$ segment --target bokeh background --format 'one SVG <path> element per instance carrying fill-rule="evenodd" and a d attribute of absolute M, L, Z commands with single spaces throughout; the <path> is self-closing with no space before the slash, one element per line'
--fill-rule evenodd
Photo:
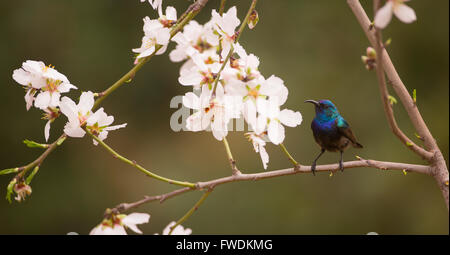
<path fill-rule="evenodd" d="M 349 149 L 345 154 L 345 160 L 353 160 L 355 155 L 373 159 L 421 164 L 425 163 L 397 140 L 388 127 L 381 104 L 375 73 L 366 71 L 360 59 L 369 43 L 345 1 L 291 1 L 259 1 L 257 8 L 261 21 L 253 31 L 246 29 L 241 38 L 241 43 L 248 51 L 260 57 L 260 71 L 267 77 L 274 74 L 282 78 L 289 89 L 289 96 L 286 107 L 300 111 L 305 119 L 301 126 L 287 129 L 285 144 L 299 162 L 309 165 L 320 150 L 312 138 L 310 123 L 314 115 L 312 105 L 302 103 L 307 99 L 331 99 L 351 125 L 360 142 L 365 146 L 363 150 Z M 449 218 L 442 196 L 433 178 L 424 175 L 363 168 L 337 173 L 331 179 L 326 172 L 315 176 L 304 174 L 254 182 L 234 183 L 218 187 L 193 216 L 184 225 L 193 229 L 193 234 L 364 234 L 373 231 L 383 234 L 449 234 Z M 26 112 L 22 88 L 12 80 L 12 72 L 28 59 L 40 60 L 53 65 L 81 90 L 101 91 L 113 83 L 132 67 L 132 49 L 140 46 L 142 34 L 142 17 L 156 17 L 157 13 L 148 5 L 135 0 L 62 1 L 58 0 L 2 1 L 0 20 L 0 117 L 0 169 L 23 165 L 35 159 L 42 151 L 27 148 L 21 143 L 24 138 L 42 142 L 45 122 L 36 108 Z M 145 177 L 135 169 L 112 158 L 103 148 L 93 146 L 91 139 L 70 139 L 48 157 L 32 184 L 33 195 L 24 202 L 10 204 L 5 200 L 0 200 L 0 234 L 64 234 L 71 232 L 86 234 L 101 221 L 104 210 L 119 203 L 135 201 L 146 195 L 154 195 L 170 191 L 176 187 Z M 154 58 L 146 64 L 131 83 L 124 86 L 103 102 L 106 112 L 115 116 L 117 124 L 128 122 L 127 128 L 110 134 L 107 142 L 121 153 L 159 174 L 179 180 L 202 181 L 229 175 L 230 171 L 222 143 L 216 141 L 210 133 L 173 132 L 169 126 L 170 115 L 177 110 L 168 108 L 172 97 L 183 94 L 189 90 L 177 83 L 180 64 L 171 63 L 167 55 L 174 45 L 165 54 Z M 407 25 L 395 18 L 384 32 L 385 39 L 391 37 L 390 55 L 409 91 L 417 88 L 418 106 L 448 163 L 449 141 L 449 2 L 445 0 L 408 2 L 418 16 L 417 22 Z M 147 204 L 135 211 L 151 213 L 150 223 L 141 226 L 145 234 L 159 233 L 171 221 L 180 218 L 202 195 L 198 192 L 192 192 L 164 202 Z M 232 132 L 228 139 L 240 169 L 247 173 L 263 171 L 260 159 L 241 132 Z M 270 156 L 269 171 L 291 166 L 277 146 L 267 145 Z M 414 131 L 401 105 L 395 105 L 397 121 L 406 134 L 414 139 Z M 219 7 L 219 0 L 211 0 L 197 19 L 201 24 L 209 20 L 211 9 Z M 239 17 L 243 20 L 250 1 L 228 0 L 227 7 L 237 4 Z M 191 2 L 180 0 L 164 0 L 164 6 L 173 5 L 181 13 Z M 51 139 L 57 139 L 65 122 L 62 117 L 52 125 Z M 0 198 L 5 197 L 7 184 L 12 176 L 0 176 Z M 338 162 L 339 154 L 327 153 L 320 159 L 320 163 Z M 372 1 L 362 1 L 370 16 Z M 73 91 L 70 96 L 77 98 L 80 91 Z"/>

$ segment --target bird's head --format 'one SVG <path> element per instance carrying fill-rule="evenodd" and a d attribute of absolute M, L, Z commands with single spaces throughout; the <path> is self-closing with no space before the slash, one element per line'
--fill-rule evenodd
<path fill-rule="evenodd" d="M 333 103 L 329 100 L 322 100 L 318 101 L 312 100 L 306 100 L 305 102 L 311 103 L 314 104 L 316 113 L 316 118 L 318 118 L 322 120 L 326 120 L 335 118 L 340 115 L 337 109 Z"/>

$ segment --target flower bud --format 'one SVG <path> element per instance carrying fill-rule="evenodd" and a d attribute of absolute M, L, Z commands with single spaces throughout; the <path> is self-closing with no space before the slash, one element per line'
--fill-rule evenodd
<path fill-rule="evenodd" d="M 257 11 L 255 10 L 253 10 L 249 17 L 248 24 L 249 28 L 252 29 L 255 27 L 259 20 L 259 16 Z"/>
<path fill-rule="evenodd" d="M 372 59 L 376 59 L 376 52 L 372 47 L 368 47 L 366 50 L 367 57 L 371 58 Z"/>

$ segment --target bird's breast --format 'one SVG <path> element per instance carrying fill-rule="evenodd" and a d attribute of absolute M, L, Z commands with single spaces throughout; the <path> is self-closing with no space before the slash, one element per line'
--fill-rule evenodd
<path fill-rule="evenodd" d="M 347 139 L 341 135 L 336 124 L 336 120 L 333 119 L 326 121 L 314 119 L 311 125 L 313 132 L 314 137 L 316 141 L 321 147 L 321 148 L 325 149 L 329 151 L 337 151 L 345 149 L 348 143 Z"/>

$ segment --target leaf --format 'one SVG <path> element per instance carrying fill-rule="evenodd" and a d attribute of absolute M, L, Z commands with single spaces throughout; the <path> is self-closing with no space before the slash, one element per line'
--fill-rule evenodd
<path fill-rule="evenodd" d="M 33 170 L 32 172 L 27 178 L 25 182 L 28 186 L 30 184 L 33 178 L 38 171 L 39 170 L 39 166 L 36 166 Z"/>
<path fill-rule="evenodd" d="M 388 38 L 388 40 L 386 40 L 386 42 L 384 44 L 385 47 L 389 46 L 392 42 L 392 38 Z"/>
<path fill-rule="evenodd" d="M 407 173 L 406 169 L 403 169 L 403 174 L 406 175 L 407 175 Z"/>
<path fill-rule="evenodd" d="M 397 102 L 396 98 L 390 95 L 388 95 L 388 99 L 391 105 L 397 104 Z"/>
<path fill-rule="evenodd" d="M 26 139 L 23 142 L 27 147 L 32 148 L 40 148 L 44 149 L 49 147 L 49 145 L 47 144 L 42 144 Z"/>
<path fill-rule="evenodd" d="M 413 91 L 413 100 L 415 104 L 417 102 L 416 98 L 417 100 L 417 93 L 415 88 Z"/>
<path fill-rule="evenodd" d="M 412 143 L 408 141 L 407 143 L 406 141 L 406 145 L 410 147 L 414 145 Z"/>
<path fill-rule="evenodd" d="M 8 185 L 7 187 L 7 191 L 6 198 L 10 204 L 12 203 L 11 199 L 11 195 L 12 195 L 14 191 L 13 192 L 14 185 L 15 185 L 17 181 L 15 177 Z"/>
<path fill-rule="evenodd" d="M 0 175 L 4 175 L 13 173 L 17 173 L 19 169 L 20 168 L 8 168 L 10 169 L 5 169 L 0 171 Z"/>

